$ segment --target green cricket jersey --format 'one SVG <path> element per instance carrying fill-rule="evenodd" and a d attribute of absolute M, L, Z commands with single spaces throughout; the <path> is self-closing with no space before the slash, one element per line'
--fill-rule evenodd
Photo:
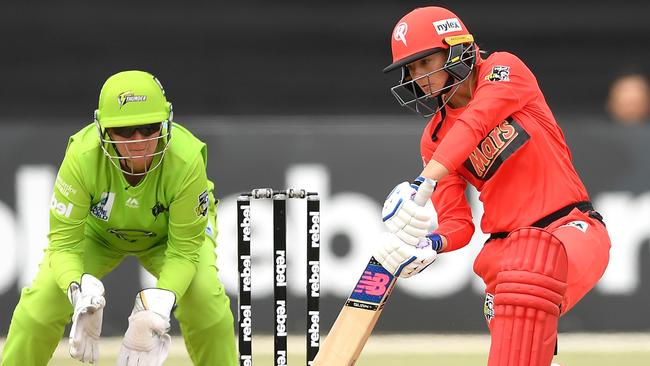
<path fill-rule="evenodd" d="M 207 217 L 215 212 L 212 190 L 213 186 L 206 176 L 207 153 L 206 145 L 181 126 L 174 122 L 168 148 L 161 165 L 148 173 L 136 186 L 130 186 L 121 171 L 110 162 L 101 149 L 97 128 L 94 124 L 89 125 L 70 137 L 64 159 L 59 170 L 51 203 L 49 240 L 50 264 L 60 288 L 66 292 L 71 281 L 78 281 L 83 272 L 83 243 L 86 238 L 115 251 L 117 255 L 137 254 L 156 246 L 166 246 L 164 263 L 160 271 L 157 287 L 174 291 L 178 299 L 183 295 L 194 275 L 200 246 L 204 243 L 206 233 L 214 239 L 217 233 L 208 222 Z"/>

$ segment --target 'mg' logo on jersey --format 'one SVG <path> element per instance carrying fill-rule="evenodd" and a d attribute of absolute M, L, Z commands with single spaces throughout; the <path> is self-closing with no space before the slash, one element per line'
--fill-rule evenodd
<path fill-rule="evenodd" d="M 197 216 L 207 216 L 208 207 L 209 207 L 208 190 L 204 190 L 198 197 L 198 205 L 195 209 Z"/>
<path fill-rule="evenodd" d="M 486 181 L 491 178 L 504 161 L 507 159 L 531 138 L 528 134 L 515 120 L 510 117 L 496 126 L 478 145 L 463 164 L 465 168 L 477 178 L 481 180 Z"/>

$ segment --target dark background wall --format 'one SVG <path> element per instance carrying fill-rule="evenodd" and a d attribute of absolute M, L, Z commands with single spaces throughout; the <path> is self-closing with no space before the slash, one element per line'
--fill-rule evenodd
<path fill-rule="evenodd" d="M 402 15 L 417 6 L 435 4 L 427 1 L 343 0 L 314 1 L 296 0 L 269 1 L 257 0 L 225 1 L 171 1 L 93 2 L 73 0 L 62 2 L 1 2 L 0 7 L 0 29 L 2 49 L 0 60 L 2 119 L 9 117 L 64 117 L 78 120 L 91 116 L 101 84 L 112 73 L 125 69 L 145 69 L 157 75 L 166 87 L 178 113 L 183 115 L 298 114 L 359 114 L 402 113 L 387 90 L 399 75 L 383 75 L 380 70 L 390 62 L 389 40 L 392 27 Z M 582 1 L 473 1 L 437 2 L 458 13 L 484 50 L 508 50 L 520 56 L 535 72 L 555 112 L 601 114 L 607 86 L 612 77 L 623 68 L 642 66 L 650 56 L 650 24 L 647 20 L 650 2 L 640 0 L 620 2 Z"/>

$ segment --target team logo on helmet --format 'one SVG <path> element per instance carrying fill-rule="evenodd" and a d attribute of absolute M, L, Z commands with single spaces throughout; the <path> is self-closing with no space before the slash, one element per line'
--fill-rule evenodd
<path fill-rule="evenodd" d="M 146 95 L 136 95 L 131 91 L 127 91 L 119 94 L 117 100 L 118 98 L 118 103 L 120 107 L 120 108 L 126 104 L 130 102 L 141 102 L 146 101 L 147 97 Z"/>
<path fill-rule="evenodd" d="M 402 22 L 398 24 L 397 25 L 394 30 L 393 37 L 396 41 L 401 41 L 407 47 L 406 34 L 408 30 L 408 26 L 406 22 Z"/>
<path fill-rule="evenodd" d="M 456 18 L 449 18 L 451 19 L 446 19 L 434 22 L 432 23 L 435 28 L 436 32 L 440 35 L 451 32 L 457 31 L 461 31 L 462 27 L 460 21 Z"/>

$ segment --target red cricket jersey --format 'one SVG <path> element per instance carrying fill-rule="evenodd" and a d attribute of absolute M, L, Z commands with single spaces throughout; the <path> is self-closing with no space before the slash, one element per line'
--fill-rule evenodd
<path fill-rule="evenodd" d="M 438 214 L 439 227 L 436 231 L 448 239 L 447 251 L 458 249 L 468 243 L 474 231 L 470 209 L 464 195 L 467 182 L 476 187 L 484 206 L 481 228 L 484 233 L 507 232 L 523 226 L 528 226 L 545 216 L 572 203 L 588 200 L 588 193 L 572 165 L 571 156 L 563 134 L 549 108 L 533 74 L 520 59 L 510 53 L 500 52 L 491 55 L 476 66 L 478 76 L 472 99 L 466 107 L 454 109 L 446 107 L 446 116 L 437 134 L 437 141 L 432 141 L 432 134 L 442 118 L 439 111 L 425 127 L 421 140 L 421 154 L 425 164 L 432 158 L 444 165 L 451 173 L 440 181 L 431 198 Z"/>

